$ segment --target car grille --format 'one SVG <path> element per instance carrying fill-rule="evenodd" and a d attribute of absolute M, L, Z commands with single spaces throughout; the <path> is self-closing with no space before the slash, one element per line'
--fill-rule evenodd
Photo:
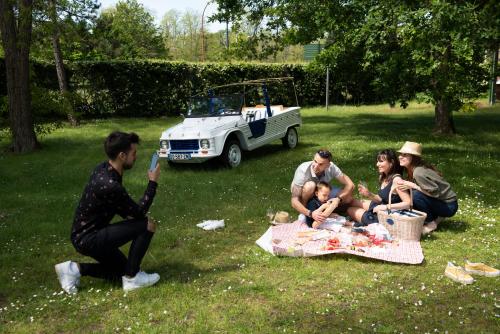
<path fill-rule="evenodd" d="M 180 150 L 191 151 L 195 151 L 199 150 L 199 142 L 196 138 L 191 140 L 170 140 L 170 144 L 171 150 L 176 150 L 174 151 Z"/>

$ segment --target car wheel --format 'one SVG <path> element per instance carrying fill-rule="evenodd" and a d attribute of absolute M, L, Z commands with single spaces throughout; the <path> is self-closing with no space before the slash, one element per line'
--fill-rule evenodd
<path fill-rule="evenodd" d="M 285 136 L 285 137 L 282 138 L 283 147 L 284 146 L 287 148 L 294 148 L 297 146 L 298 142 L 298 134 L 295 128 L 292 127 L 288 129 Z"/>
<path fill-rule="evenodd" d="M 238 142 L 234 140 L 228 140 L 225 144 L 221 157 L 222 160 L 224 164 L 228 167 L 233 168 L 238 167 L 240 163 L 242 158 L 242 154 L 241 149 Z"/>

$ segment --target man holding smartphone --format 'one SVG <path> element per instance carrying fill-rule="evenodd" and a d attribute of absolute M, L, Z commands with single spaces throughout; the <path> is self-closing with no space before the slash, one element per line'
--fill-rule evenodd
<path fill-rule="evenodd" d="M 117 132 L 111 133 L 105 140 L 104 148 L 109 160 L 100 164 L 95 168 L 85 189 L 76 210 L 71 233 L 71 241 L 77 251 L 82 254 L 94 258 L 98 263 L 77 263 L 70 260 L 56 265 L 55 269 L 62 287 L 67 293 L 76 293 L 82 275 L 122 281 L 123 289 L 127 291 L 155 284 L 161 277 L 156 273 L 148 274 L 140 270 L 140 266 L 156 228 L 156 223 L 146 215 L 156 193 L 157 183 L 160 173 L 160 167 L 157 163 L 154 168 L 148 171 L 148 177 L 149 181 L 145 192 L 138 204 L 131 198 L 122 184 L 122 178 L 124 171 L 132 168 L 136 160 L 137 148 L 139 141 L 138 135 L 134 133 Z M 128 258 L 118 248 L 132 240 L 129 251 Z M 111 220 L 117 214 L 126 220 L 111 224 Z"/>

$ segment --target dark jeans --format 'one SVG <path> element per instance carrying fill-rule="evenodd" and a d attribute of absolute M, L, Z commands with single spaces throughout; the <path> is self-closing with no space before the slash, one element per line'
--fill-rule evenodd
<path fill-rule="evenodd" d="M 80 272 L 82 276 L 90 276 L 115 280 L 121 279 L 121 276 L 126 275 L 131 277 L 135 276 L 140 269 L 140 265 L 149 245 L 154 233 L 147 230 L 147 218 L 137 220 L 127 220 L 116 223 L 110 224 L 104 228 L 82 238 L 82 244 L 75 248 L 82 254 L 93 258 L 99 263 L 80 263 Z M 132 241 L 129 251 L 129 255 L 128 259 L 118 248 L 130 241 Z"/>
<path fill-rule="evenodd" d="M 452 202 L 446 202 L 426 195 L 419 191 L 413 191 L 413 207 L 417 210 L 427 213 L 426 223 L 434 220 L 438 217 L 451 217 L 457 212 L 458 208 L 458 203 L 456 200 Z"/>

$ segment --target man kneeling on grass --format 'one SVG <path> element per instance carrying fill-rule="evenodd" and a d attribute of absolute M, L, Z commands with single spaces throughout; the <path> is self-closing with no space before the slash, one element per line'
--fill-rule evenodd
<path fill-rule="evenodd" d="M 140 270 L 141 262 L 148 248 L 156 227 L 155 222 L 146 215 L 156 193 L 157 183 L 160 173 L 160 167 L 158 163 L 155 169 L 148 171 L 149 181 L 144 195 L 138 204 L 132 199 L 122 185 L 122 176 L 124 171 L 132 168 L 135 162 L 139 137 L 134 133 L 112 132 L 105 141 L 104 148 L 109 160 L 98 165 L 94 170 L 85 188 L 76 211 L 72 228 L 71 237 L 72 244 L 79 253 L 94 258 L 98 263 L 77 263 L 70 260 L 56 265 L 55 269 L 62 287 L 68 293 L 76 293 L 82 275 L 103 278 L 111 280 L 122 280 L 123 289 L 127 291 L 155 284 L 161 277 L 156 273 L 148 274 Z M 128 258 L 120 251 L 119 247 L 125 244 L 132 240 Z M 116 213 L 126 220 L 117 223 L 109 224 Z"/>

